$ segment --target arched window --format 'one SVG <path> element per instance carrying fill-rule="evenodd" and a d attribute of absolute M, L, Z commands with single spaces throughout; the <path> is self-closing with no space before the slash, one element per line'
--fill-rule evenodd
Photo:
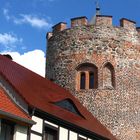
<path fill-rule="evenodd" d="M 83 71 L 80 76 L 80 89 L 85 89 L 86 77 L 85 73 Z"/>
<path fill-rule="evenodd" d="M 108 62 L 107 65 L 106 63 L 103 69 L 103 87 L 106 88 L 111 88 L 115 87 L 115 75 L 114 68 L 111 63 Z"/>
<path fill-rule="evenodd" d="M 97 77 L 98 79 L 97 73 L 98 75 L 98 70 L 96 66 L 94 64 L 88 63 L 82 63 L 84 64 L 80 64 L 76 69 L 77 71 L 77 75 L 80 75 L 76 77 L 80 77 L 76 79 L 77 84 L 76 88 L 77 90 L 84 89 L 96 89 L 98 84 L 98 80 Z"/>

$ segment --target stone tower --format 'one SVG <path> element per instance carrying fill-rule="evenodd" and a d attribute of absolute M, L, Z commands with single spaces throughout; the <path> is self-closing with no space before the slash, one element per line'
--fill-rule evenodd
<path fill-rule="evenodd" d="M 46 77 L 62 86 L 63 87 L 71 91 L 74 96 L 79 99 L 80 102 L 103 124 L 120 140 L 140 140 L 140 28 L 136 28 L 136 23 L 133 21 L 124 18 L 120 20 L 120 26 L 112 26 L 112 16 L 98 15 L 96 17 L 96 21 L 94 25 L 90 25 L 86 17 L 80 17 L 71 19 L 71 27 L 67 28 L 64 22 L 59 23 L 53 27 L 53 31 L 47 34 L 47 49 L 46 72 Z"/>

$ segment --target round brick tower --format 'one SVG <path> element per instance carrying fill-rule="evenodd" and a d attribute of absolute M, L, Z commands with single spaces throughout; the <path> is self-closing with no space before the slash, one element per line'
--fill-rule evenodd
<path fill-rule="evenodd" d="M 50 31 L 47 35 L 47 47 L 46 70 L 46 77 L 51 80 L 57 83 L 63 87 L 71 91 L 72 94 L 79 99 L 79 101 L 111 131 L 118 139 L 123 140 L 140 140 L 140 28 L 136 28 L 136 23 L 124 18 L 120 20 L 120 26 L 116 27 L 112 25 L 112 16 L 96 15 L 96 21 L 94 25 L 89 25 L 86 17 L 80 17 L 71 19 L 71 28 L 66 28 L 66 23 L 62 22 L 54 26 L 51 34 Z"/>

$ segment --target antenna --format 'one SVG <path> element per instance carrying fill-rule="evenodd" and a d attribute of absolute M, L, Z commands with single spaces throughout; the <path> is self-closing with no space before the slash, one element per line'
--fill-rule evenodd
<path fill-rule="evenodd" d="M 100 11 L 99 0 L 97 0 L 95 1 L 96 9 L 96 15 L 100 15 Z"/>
<path fill-rule="evenodd" d="M 94 25 L 96 21 L 96 16 L 99 15 L 100 15 L 100 11 L 99 0 L 95 0 L 96 10 L 96 11 L 95 15 L 94 15 L 89 23 L 89 24 Z"/>

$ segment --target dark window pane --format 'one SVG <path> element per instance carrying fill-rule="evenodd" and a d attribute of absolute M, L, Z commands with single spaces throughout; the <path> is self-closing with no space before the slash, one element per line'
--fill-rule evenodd
<path fill-rule="evenodd" d="M 69 99 L 66 99 L 55 103 L 55 105 L 56 105 L 65 109 L 72 112 L 73 113 L 77 114 L 77 115 L 81 116 L 81 115 L 74 103 Z"/>
<path fill-rule="evenodd" d="M 94 87 L 94 73 L 89 73 L 89 89 L 93 89 Z"/>
<path fill-rule="evenodd" d="M 56 130 L 46 127 L 45 130 L 45 140 L 57 140 L 57 130 Z"/>
<path fill-rule="evenodd" d="M 81 73 L 80 85 L 80 89 L 85 89 L 85 79 L 86 81 L 85 73 Z"/>
<path fill-rule="evenodd" d="M 0 136 L 0 140 L 13 140 L 13 129 L 14 129 L 12 125 L 5 123 L 2 122 L 1 125 L 1 131 Z"/>
<path fill-rule="evenodd" d="M 50 133 L 46 134 L 46 140 L 55 140 L 55 136 L 52 134 L 48 134 Z"/>

